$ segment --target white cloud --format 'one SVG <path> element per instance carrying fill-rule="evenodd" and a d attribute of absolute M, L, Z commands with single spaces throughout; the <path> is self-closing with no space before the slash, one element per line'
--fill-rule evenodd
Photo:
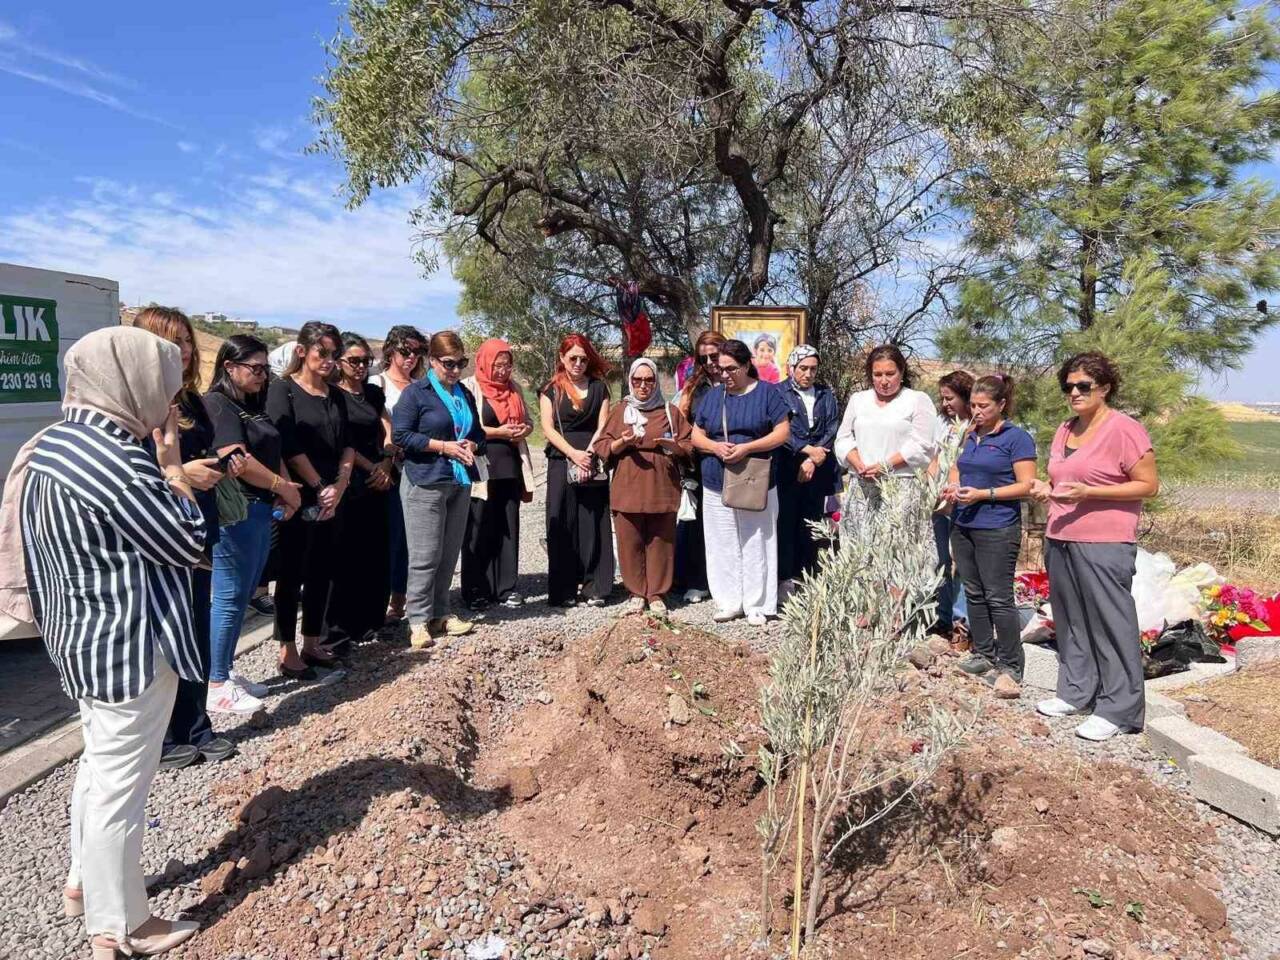
<path fill-rule="evenodd" d="M 344 209 L 331 184 L 272 171 L 266 175 L 232 182 L 220 197 L 195 200 L 174 191 L 88 178 L 80 180 L 83 195 L 0 216 L 0 259 L 118 279 L 124 302 L 169 302 L 193 311 L 216 310 L 252 319 L 296 325 L 309 319 L 323 319 L 377 334 L 396 322 L 415 322 L 431 330 L 451 325 L 458 287 L 446 269 L 425 279 L 413 257 L 412 231 L 406 216 L 414 198 L 407 189 L 380 194 L 353 212 Z"/>
<path fill-rule="evenodd" d="M 198 149 L 198 145 L 189 141 L 180 140 L 176 142 L 177 148 L 184 153 L 195 153 Z"/>

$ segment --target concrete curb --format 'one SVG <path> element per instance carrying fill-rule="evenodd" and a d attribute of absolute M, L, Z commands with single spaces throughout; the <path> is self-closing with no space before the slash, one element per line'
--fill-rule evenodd
<path fill-rule="evenodd" d="M 1163 693 L 1235 671 L 1237 665 L 1230 657 L 1226 664 L 1192 664 L 1189 671 L 1146 682 L 1147 736 L 1154 754 L 1169 758 L 1189 773 L 1193 797 L 1272 835 L 1280 835 L 1280 772 L 1249 757 L 1245 748 L 1231 738 L 1188 720 L 1184 704 Z M 1025 647 L 1024 685 L 1055 692 L 1059 665 L 1055 651 L 1028 643 Z"/>
<path fill-rule="evenodd" d="M 6 805 L 10 798 L 42 779 L 59 766 L 79 756 L 83 748 L 79 717 L 73 717 L 19 746 L 0 757 L 0 810 Z M 273 623 L 268 620 L 243 633 L 237 647 L 237 654 L 246 653 L 269 641 L 272 636 Z"/>

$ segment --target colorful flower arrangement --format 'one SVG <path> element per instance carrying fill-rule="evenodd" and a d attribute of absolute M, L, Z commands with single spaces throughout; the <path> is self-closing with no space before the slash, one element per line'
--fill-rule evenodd
<path fill-rule="evenodd" d="M 1017 605 L 1038 607 L 1049 600 L 1049 584 L 1047 574 L 1043 571 L 1020 573 L 1015 579 L 1015 601 Z"/>
<path fill-rule="evenodd" d="M 1211 637 L 1220 643 L 1230 642 L 1229 631 L 1242 625 L 1260 631 L 1267 631 L 1269 611 L 1266 598 L 1260 596 L 1253 590 L 1228 584 L 1215 584 L 1202 589 L 1205 626 Z"/>

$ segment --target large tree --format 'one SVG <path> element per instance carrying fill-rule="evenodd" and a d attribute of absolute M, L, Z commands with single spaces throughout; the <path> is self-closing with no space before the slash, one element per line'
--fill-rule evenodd
<path fill-rule="evenodd" d="M 1180 334 L 1168 342 L 1168 361 L 1178 367 L 1216 371 L 1236 364 L 1276 315 L 1266 300 L 1280 285 L 1280 200 L 1270 184 L 1248 176 L 1249 163 L 1268 160 L 1280 135 L 1280 99 L 1265 83 L 1280 51 L 1276 29 L 1265 7 L 1240 8 L 1228 0 L 1063 0 L 1049 31 L 993 46 L 1007 53 L 1009 83 L 972 88 L 984 105 L 954 142 L 958 162 L 968 170 L 955 199 L 968 216 L 967 241 L 982 263 L 964 285 L 956 326 L 943 341 L 952 353 L 1047 365 L 1061 352 L 1064 336 L 1075 343 L 1103 317 L 1133 296 L 1136 261 L 1149 256 L 1172 289 L 1159 308 Z M 1141 314 L 1143 303 L 1125 307 Z"/>
<path fill-rule="evenodd" d="M 948 18 L 980 15 L 979 0 L 858 4 L 827 0 L 351 0 L 347 28 L 337 38 L 318 111 L 322 145 L 344 159 L 354 203 L 374 188 L 426 179 L 432 192 L 421 219 L 449 238 L 452 255 L 486 257 L 477 244 L 531 272 L 533 294 L 551 301 L 608 272 L 639 282 L 641 292 L 686 330 L 700 326 L 711 302 L 751 303 L 769 291 L 780 227 L 795 204 L 797 161 L 821 148 L 820 109 L 827 119 L 865 113 L 868 104 L 894 101 L 893 82 L 910 72 L 918 81 L 897 100 L 903 115 L 914 115 L 911 94 L 930 85 L 940 90 L 964 72 L 941 28 Z M 892 136 L 897 128 L 862 124 L 867 136 Z"/>

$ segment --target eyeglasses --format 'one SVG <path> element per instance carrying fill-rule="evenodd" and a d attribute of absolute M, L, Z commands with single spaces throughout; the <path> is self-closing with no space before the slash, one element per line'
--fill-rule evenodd
<path fill-rule="evenodd" d="M 565 363 L 578 364 L 584 364 L 588 363 L 588 357 L 584 355 L 580 356 L 569 356 L 565 358 Z"/>
<path fill-rule="evenodd" d="M 396 351 L 397 352 L 406 357 L 420 358 L 426 355 L 428 351 L 424 348 L 401 348 Z"/>
<path fill-rule="evenodd" d="M 343 357 L 340 362 L 347 365 L 356 366 L 363 366 L 367 367 L 372 360 L 368 357 Z"/>
<path fill-rule="evenodd" d="M 704 364 L 713 364 L 718 361 L 720 354 L 716 352 L 711 353 L 700 356 L 699 361 Z"/>
<path fill-rule="evenodd" d="M 1089 395 L 1094 389 L 1096 384 L 1090 381 L 1075 381 L 1073 382 L 1067 382 L 1062 385 L 1062 389 L 1063 393 L 1069 395 L 1073 393 L 1078 393 L 1084 396 Z"/>
<path fill-rule="evenodd" d="M 718 368 L 720 374 L 726 376 L 734 374 L 742 369 L 742 364 L 734 364 L 730 366 L 719 365 Z"/>
<path fill-rule="evenodd" d="M 433 358 L 437 362 L 445 369 L 451 372 L 465 369 L 469 362 L 468 358 L 462 357 L 457 359 L 449 358 Z"/>
<path fill-rule="evenodd" d="M 332 359 L 337 359 L 341 354 L 341 350 L 333 350 L 322 347 L 313 347 L 318 357 L 323 360 Z"/>
<path fill-rule="evenodd" d="M 500 362 L 492 364 L 492 371 L 509 371 L 513 368 L 513 364 L 505 362 Z"/>
<path fill-rule="evenodd" d="M 231 361 L 234 365 L 242 367 L 248 370 L 255 376 L 265 376 L 270 368 L 268 363 L 251 363 L 236 361 Z"/>
<path fill-rule="evenodd" d="M 631 383 L 635 385 L 652 385 L 656 383 L 656 378 L 652 377 L 631 377 Z"/>

